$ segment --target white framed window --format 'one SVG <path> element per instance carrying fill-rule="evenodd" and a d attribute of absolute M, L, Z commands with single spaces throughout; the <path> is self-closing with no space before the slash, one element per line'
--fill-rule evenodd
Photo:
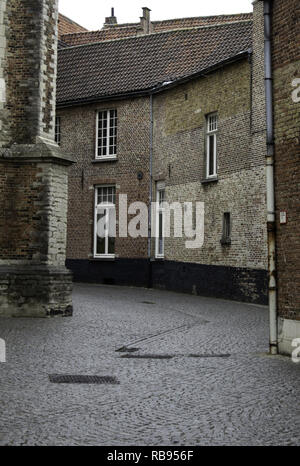
<path fill-rule="evenodd" d="M 164 209 L 165 195 L 165 184 L 159 181 L 156 185 L 156 221 L 155 250 L 155 258 L 164 258 L 164 231 L 165 213 Z"/>
<path fill-rule="evenodd" d="M 60 116 L 56 116 L 55 119 L 55 141 L 59 146 L 61 143 L 61 118 Z"/>
<path fill-rule="evenodd" d="M 116 158 L 117 152 L 117 109 L 111 109 L 109 110 L 102 110 L 97 112 L 96 125 L 96 159 L 105 159 Z"/>
<path fill-rule="evenodd" d="M 206 144 L 206 178 L 215 177 L 217 176 L 217 143 L 218 121 L 218 115 L 215 113 L 207 116 Z"/>
<path fill-rule="evenodd" d="M 115 248 L 116 226 L 116 193 L 115 186 L 97 186 L 95 189 L 95 205 L 94 228 L 94 258 L 101 257 L 111 258 L 115 257 Z"/>

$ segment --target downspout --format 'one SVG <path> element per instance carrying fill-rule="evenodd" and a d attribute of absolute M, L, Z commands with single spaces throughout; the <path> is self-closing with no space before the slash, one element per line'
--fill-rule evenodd
<path fill-rule="evenodd" d="M 149 153 L 149 198 L 148 221 L 148 287 L 151 288 L 152 286 L 152 273 L 151 252 L 151 238 L 152 216 L 152 199 L 153 195 L 152 190 L 152 178 L 153 156 L 153 94 L 150 94 L 150 130 Z"/>
<path fill-rule="evenodd" d="M 275 203 L 274 176 L 274 139 L 273 116 L 273 93 L 272 89 L 273 85 L 272 68 L 271 31 L 271 6 L 272 0 L 264 0 L 264 50 L 265 72 L 266 113 L 267 145 L 266 168 L 267 202 L 267 224 L 268 246 L 268 285 L 269 307 L 269 329 L 270 333 L 269 340 L 270 354 L 277 354 L 277 297 L 276 274 L 276 259 L 275 252 L 276 242 Z"/>

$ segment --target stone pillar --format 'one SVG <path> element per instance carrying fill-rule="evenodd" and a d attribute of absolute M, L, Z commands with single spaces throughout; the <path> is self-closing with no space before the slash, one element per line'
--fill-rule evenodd
<path fill-rule="evenodd" d="M 0 294 L 0 315 L 11 316 L 29 316 L 72 315 L 72 276 L 65 266 L 68 166 L 73 162 L 71 158 L 62 153 L 54 141 L 56 88 L 57 36 L 58 0 L 1 0 L 0 7 Z"/>

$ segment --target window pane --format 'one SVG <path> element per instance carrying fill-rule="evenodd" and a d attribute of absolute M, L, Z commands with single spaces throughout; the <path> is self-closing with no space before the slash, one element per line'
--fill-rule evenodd
<path fill-rule="evenodd" d="M 115 248 L 116 223 L 115 212 L 115 200 L 116 190 L 114 186 L 97 187 L 97 196 L 96 200 L 97 204 L 96 227 L 95 233 L 96 251 L 97 255 L 115 254 Z"/>
<path fill-rule="evenodd" d="M 55 141 L 59 146 L 61 142 L 61 118 L 57 116 L 55 120 Z"/>
<path fill-rule="evenodd" d="M 158 247 L 158 252 L 161 256 L 163 253 L 163 212 L 159 212 L 159 235 L 158 242 L 159 240 Z"/>
<path fill-rule="evenodd" d="M 214 158 L 215 142 L 215 138 L 212 134 L 212 136 L 209 136 L 209 146 L 208 165 L 208 175 L 210 175 L 210 176 L 214 174 Z"/>
<path fill-rule="evenodd" d="M 96 254 L 105 254 L 105 233 L 101 227 L 100 228 L 99 222 L 102 218 L 102 222 L 103 222 L 106 214 L 104 210 L 103 212 L 97 213 L 97 217 L 96 234 L 96 242 L 97 240 L 96 247 Z M 103 223 L 100 224 L 103 226 Z"/>
<path fill-rule="evenodd" d="M 217 129 L 217 115 L 210 115 L 208 118 L 208 130 L 209 132 L 216 131 Z"/>
<path fill-rule="evenodd" d="M 230 214 L 231 213 L 227 212 L 225 213 L 224 214 L 224 228 L 223 235 L 225 238 L 229 238 L 230 236 Z"/>
<path fill-rule="evenodd" d="M 115 237 L 109 237 L 108 240 L 108 254 L 114 254 L 115 252 Z"/>
<path fill-rule="evenodd" d="M 111 156 L 116 155 L 117 151 L 117 110 L 99 111 L 98 118 L 98 156 Z"/>
<path fill-rule="evenodd" d="M 97 203 L 99 204 L 104 203 L 115 204 L 115 201 L 116 191 L 114 186 L 104 187 L 106 186 L 102 187 L 99 187 L 98 190 Z"/>
<path fill-rule="evenodd" d="M 105 238 L 101 238 L 97 237 L 97 247 L 96 254 L 105 254 Z"/>
<path fill-rule="evenodd" d="M 160 207 L 162 204 L 165 200 L 165 191 L 164 189 L 160 189 L 158 192 L 158 200 Z"/>

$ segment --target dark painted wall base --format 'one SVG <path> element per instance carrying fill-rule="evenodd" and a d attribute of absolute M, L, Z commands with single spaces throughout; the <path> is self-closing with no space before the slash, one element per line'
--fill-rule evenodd
<path fill-rule="evenodd" d="M 117 259 L 113 261 L 73 260 L 66 260 L 66 266 L 73 271 L 75 281 L 132 286 L 150 287 L 226 299 L 262 304 L 267 304 L 267 270 L 240 268 L 169 261 L 150 261 L 146 259 Z"/>

